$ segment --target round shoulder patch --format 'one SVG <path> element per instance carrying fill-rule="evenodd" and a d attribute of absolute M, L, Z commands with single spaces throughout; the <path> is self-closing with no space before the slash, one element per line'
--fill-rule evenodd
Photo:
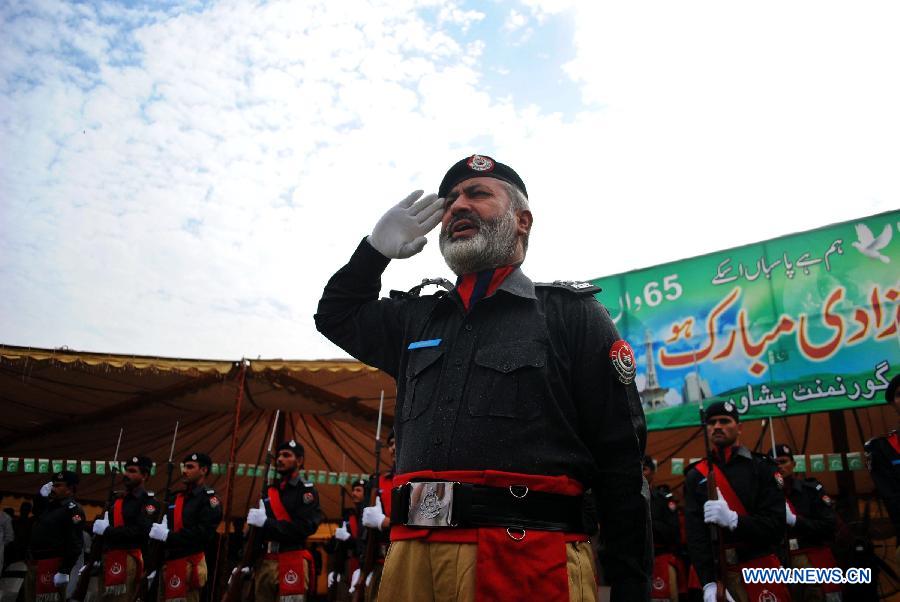
<path fill-rule="evenodd" d="M 303 495 L 303 503 L 308 505 L 309 504 L 313 503 L 315 496 L 313 492 L 305 492 Z"/>
<path fill-rule="evenodd" d="M 670 500 L 668 503 L 668 509 L 673 512 L 676 511 L 677 507 L 675 501 Z"/>
<path fill-rule="evenodd" d="M 626 385 L 633 383 L 636 373 L 635 357 L 632 349 L 626 341 L 620 339 L 612 344 L 609 354 L 610 360 L 620 382 Z"/>
<path fill-rule="evenodd" d="M 210 506 L 214 508 L 218 507 L 220 505 L 220 501 L 217 496 L 213 495 L 209 499 Z"/>
<path fill-rule="evenodd" d="M 145 507 L 145 511 L 147 515 L 152 515 L 156 513 L 156 508 L 155 506 L 151 504 L 147 504 Z"/>
<path fill-rule="evenodd" d="M 79 524 L 81 523 L 83 519 L 81 515 L 76 513 L 72 515 L 72 522 L 75 524 Z"/>
<path fill-rule="evenodd" d="M 493 170 L 494 164 L 490 158 L 475 154 L 467 160 L 467 165 L 471 170 L 479 172 L 488 172 Z"/>
<path fill-rule="evenodd" d="M 827 494 L 823 494 L 821 498 L 824 503 L 829 506 L 833 506 L 833 501 Z"/>
<path fill-rule="evenodd" d="M 782 475 L 779 471 L 774 473 L 774 478 L 776 482 L 776 484 L 780 490 L 784 488 L 784 480 Z"/>

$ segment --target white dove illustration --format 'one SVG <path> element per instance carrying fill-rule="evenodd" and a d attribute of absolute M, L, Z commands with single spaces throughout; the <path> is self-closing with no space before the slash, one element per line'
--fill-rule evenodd
<path fill-rule="evenodd" d="M 880 235 L 876 238 L 874 238 L 870 228 L 864 224 L 856 224 L 855 229 L 858 240 L 851 243 L 853 247 L 868 257 L 874 259 L 878 259 L 885 263 L 890 263 L 890 258 L 878 252 L 888 245 L 892 237 L 892 229 L 890 224 L 887 224 Z"/>

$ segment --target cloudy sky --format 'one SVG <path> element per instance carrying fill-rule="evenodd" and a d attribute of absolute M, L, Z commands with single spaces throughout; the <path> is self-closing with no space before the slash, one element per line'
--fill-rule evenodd
<path fill-rule="evenodd" d="M 236 359 L 240 357 L 328 358 L 344 355 L 314 331 L 312 316 L 323 284 L 385 211 L 416 187 L 434 191 L 447 166 L 477 151 L 516 167 L 528 187 L 535 219 L 526 271 L 534 280 L 587 279 L 900 208 L 900 6 L 895 2 L 574 2 L 546 0 L 459 2 L 429 0 L 353 1 L 58 2 L 51 0 L 0 2 L 0 343 L 139 354 Z M 425 276 L 448 276 L 433 235 L 423 254 L 388 267 L 384 288 L 409 288 Z"/>

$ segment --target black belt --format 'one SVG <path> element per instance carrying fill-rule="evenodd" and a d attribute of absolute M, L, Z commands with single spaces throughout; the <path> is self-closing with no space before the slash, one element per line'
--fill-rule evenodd
<path fill-rule="evenodd" d="M 422 507 L 435 508 L 437 500 L 452 501 L 447 518 L 441 525 L 427 525 L 428 528 L 441 527 L 469 528 L 474 527 L 503 527 L 517 529 L 530 529 L 579 533 L 586 533 L 583 516 L 583 495 L 571 496 L 532 490 L 523 485 L 504 488 L 455 482 L 439 482 L 446 485 L 447 492 L 440 496 L 433 496 L 431 503 L 423 502 L 421 494 L 417 491 L 417 499 L 412 502 L 418 514 Z M 428 485 L 428 482 L 411 482 L 392 490 L 391 522 L 395 525 L 403 524 L 414 528 L 423 526 L 416 517 L 410 518 L 411 501 L 414 487 Z"/>

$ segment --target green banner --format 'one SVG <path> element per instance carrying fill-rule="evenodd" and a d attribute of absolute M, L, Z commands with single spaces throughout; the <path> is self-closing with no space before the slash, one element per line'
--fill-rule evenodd
<path fill-rule="evenodd" d="M 883 404 L 883 393 L 900 362 L 900 213 L 898 210 L 737 248 L 594 280 L 603 290 L 596 296 L 608 309 L 620 333 L 634 350 L 636 380 L 651 431 L 699 424 L 698 407 L 719 400 L 733 402 L 746 419 L 799 414 Z"/>

